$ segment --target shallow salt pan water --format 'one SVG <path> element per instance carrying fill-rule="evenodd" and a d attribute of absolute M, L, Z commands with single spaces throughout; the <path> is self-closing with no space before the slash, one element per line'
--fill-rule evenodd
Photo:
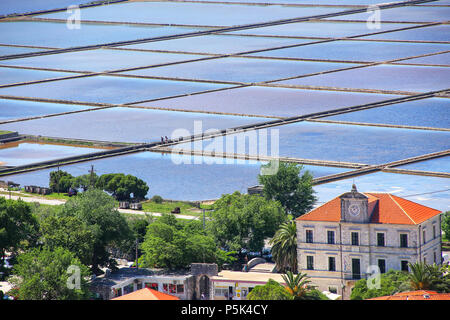
<path fill-rule="evenodd" d="M 5 22 L 0 22 L 0 43 L 6 44 L 29 45 L 58 48 L 65 48 L 109 43 L 114 42 L 160 37 L 169 35 L 182 34 L 198 31 L 198 28 L 189 28 L 166 26 L 144 26 L 114 25 L 81 23 L 80 29 L 68 29 L 64 19 L 64 22 L 25 22 L 21 21 Z M 68 18 L 65 15 L 63 19 Z"/>
<path fill-rule="evenodd" d="M 364 110 L 323 118 L 326 120 L 334 120 L 356 122 L 390 124 L 399 125 L 422 126 L 445 128 L 450 128 L 450 100 L 441 98 L 426 99 L 394 104 L 378 108 Z"/>
<path fill-rule="evenodd" d="M 199 92 L 228 87 L 224 85 L 208 83 L 146 79 L 105 76 L 93 76 L 45 83 L 33 84 L 24 86 L 4 88 L 0 90 L 0 94 L 16 96 L 24 96 L 38 98 L 58 99 L 85 102 L 94 102 L 120 104 L 125 103 L 136 102 L 144 100 L 155 99 Z"/>
<path fill-rule="evenodd" d="M 300 115 L 362 104 L 391 99 L 398 96 L 388 95 L 329 91 L 294 89 L 270 87 L 258 87 L 252 86 L 196 95 L 139 104 L 138 105 L 168 108 L 214 112 L 218 112 L 242 114 L 258 115 L 270 117 L 286 117 Z M 264 120 L 255 119 L 256 122 Z"/>
<path fill-rule="evenodd" d="M 82 17 L 87 20 L 106 21 L 137 22 L 178 24 L 195 25 L 226 26 L 230 26 L 255 23 L 276 20 L 310 16 L 333 12 L 342 11 L 336 8 L 310 7 L 261 6 L 231 5 L 212 3 L 152 2 L 129 2 L 105 6 L 88 8 L 80 10 Z M 41 16 L 48 18 L 64 18 L 68 15 L 64 13 L 52 13 Z"/>
<path fill-rule="evenodd" d="M 267 154 L 272 155 L 276 152 L 281 156 L 300 158 L 352 162 L 367 164 L 381 164 L 438 151 L 450 149 L 450 142 L 447 132 L 373 127 L 305 122 L 291 124 L 272 127 L 244 133 L 237 133 L 229 136 L 229 147 L 226 152 L 246 153 L 256 155 L 259 151 L 255 147 L 256 143 L 250 143 L 250 141 L 263 141 L 265 136 L 267 140 Z M 214 140 L 204 140 L 203 144 L 199 143 L 186 143 L 175 146 L 179 149 L 196 150 L 202 148 L 206 150 L 211 150 L 219 143 Z M 226 145 L 226 137 L 221 144 Z"/>
<path fill-rule="evenodd" d="M 101 151 L 99 149 L 68 146 L 32 143 L 29 143 L 10 143 L 5 145 L 0 148 L 0 162 L 7 166 L 16 166 L 50 160 L 67 157 Z"/>
<path fill-rule="evenodd" d="M 214 115 L 207 114 L 126 108 L 112 108 L 110 109 L 98 110 L 67 115 L 0 125 L 1 130 L 12 130 L 30 134 L 57 137 L 75 138 L 107 141 L 124 142 L 159 142 L 162 135 L 170 137 L 177 132 L 180 132 L 182 137 L 204 132 L 209 129 L 225 129 L 255 122 L 255 118 Z"/>
<path fill-rule="evenodd" d="M 350 67 L 356 64 L 300 61 L 287 61 L 231 57 L 224 58 L 167 66 L 123 72 L 123 74 L 166 77 L 188 79 L 210 80 L 221 81 L 246 82 L 244 83 L 273 80 L 319 72 L 327 70 L 332 70 L 346 67 Z"/>
<path fill-rule="evenodd" d="M 411 66 L 389 65 L 378 65 L 376 66 L 366 67 L 320 75 L 277 82 L 275 83 L 290 85 L 324 86 L 329 87 L 374 89 L 379 90 L 392 90 L 414 92 L 425 92 L 446 89 L 449 87 L 450 69 L 445 67 Z"/>
<path fill-rule="evenodd" d="M 6 120 L 17 119 L 29 117 L 40 116 L 64 112 L 71 111 L 89 109 L 92 107 L 87 106 L 67 104 L 45 103 L 39 102 L 18 100 L 0 99 L 0 120 Z"/>

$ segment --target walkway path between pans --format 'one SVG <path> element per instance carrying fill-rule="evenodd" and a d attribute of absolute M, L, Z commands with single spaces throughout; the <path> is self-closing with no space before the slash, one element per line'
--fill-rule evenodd
<path fill-rule="evenodd" d="M 34 52 L 0 57 L 0 60 L 29 57 L 41 55 L 46 55 L 58 53 L 80 51 L 100 48 L 107 46 L 120 46 L 166 40 L 214 34 L 216 33 L 231 32 L 250 29 L 280 25 L 306 21 L 329 18 L 339 16 L 367 12 L 367 7 L 361 8 L 311 16 L 285 19 L 273 21 L 233 26 L 208 30 L 192 32 L 181 34 L 148 38 L 124 41 L 92 45 L 73 47 L 69 48 L 45 51 L 46 52 Z M 376 7 L 381 10 L 391 8 L 403 7 L 423 3 L 432 2 L 435 0 L 412 0 L 402 2 L 381 4 Z"/>
<path fill-rule="evenodd" d="M 289 124 L 325 117 L 338 114 L 378 107 L 391 104 L 422 99 L 436 96 L 450 90 L 441 90 L 421 94 L 391 99 L 375 103 L 337 109 L 281 119 L 270 120 L 268 121 L 220 130 L 206 134 L 204 133 L 183 137 L 169 141 L 169 143 L 154 142 L 133 144 L 128 146 L 81 155 L 64 158 L 56 159 L 9 168 L 0 169 L 0 176 L 22 173 L 81 162 L 90 161 L 110 157 L 145 151 L 155 147 L 168 147 L 182 143 L 190 142 L 233 134 L 237 134 L 249 131 Z M 358 170 L 360 174 L 364 174 L 380 170 L 379 167 L 369 171 L 367 167 L 363 169 L 356 169 L 353 175 L 357 175 Z M 333 175 L 333 179 L 338 180 L 343 179 L 340 175 Z M 70 141 L 78 139 L 64 138 L 57 138 Z M 26 139 L 27 135 L 22 135 L 23 139 Z M 387 167 L 386 164 L 381 166 Z M 426 157 L 421 160 L 426 160 Z"/>

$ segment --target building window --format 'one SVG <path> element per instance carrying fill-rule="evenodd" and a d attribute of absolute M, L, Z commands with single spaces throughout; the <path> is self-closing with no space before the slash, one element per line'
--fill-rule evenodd
<path fill-rule="evenodd" d="M 352 245 L 354 245 L 358 246 L 359 244 L 359 233 L 357 232 L 352 232 L 351 235 Z"/>
<path fill-rule="evenodd" d="M 433 239 L 437 238 L 436 237 L 436 226 L 433 226 Z"/>
<path fill-rule="evenodd" d="M 380 273 L 385 273 L 386 271 L 386 260 L 384 259 L 379 259 L 378 262 L 378 266 L 380 270 Z"/>
<path fill-rule="evenodd" d="M 328 260 L 328 270 L 331 271 L 336 271 L 336 262 L 335 257 L 329 257 Z"/>
<path fill-rule="evenodd" d="M 169 293 L 177 293 L 177 285 L 173 284 L 169 284 Z"/>
<path fill-rule="evenodd" d="M 228 292 L 229 289 L 227 288 L 215 288 L 215 296 L 218 296 L 223 297 L 227 296 Z"/>
<path fill-rule="evenodd" d="M 307 270 L 314 270 L 314 257 L 312 256 L 307 256 Z"/>
<path fill-rule="evenodd" d="M 333 231 L 327 231 L 327 236 L 328 244 L 335 244 L 335 232 Z"/>
<path fill-rule="evenodd" d="M 313 243 L 313 230 L 306 230 L 306 243 Z"/>
<path fill-rule="evenodd" d="M 145 287 L 148 288 L 158 291 L 158 283 L 145 283 Z"/>
<path fill-rule="evenodd" d="M 408 246 L 408 235 L 406 234 L 400 234 L 400 247 L 405 248 L 409 247 Z"/>
<path fill-rule="evenodd" d="M 352 279 L 358 280 L 361 279 L 360 264 L 360 259 L 352 259 Z"/>
<path fill-rule="evenodd" d="M 426 242 L 426 232 L 427 231 L 423 230 L 423 244 L 427 243 Z"/>
<path fill-rule="evenodd" d="M 383 233 L 377 233 L 377 246 L 385 246 L 385 234 Z"/>
<path fill-rule="evenodd" d="M 184 292 L 184 285 L 182 284 L 180 284 L 175 287 L 177 287 L 176 292 L 177 290 L 177 294 L 183 294 Z"/>
<path fill-rule="evenodd" d="M 408 261 L 404 260 L 402 260 L 401 263 L 401 271 L 404 271 L 409 272 Z"/>

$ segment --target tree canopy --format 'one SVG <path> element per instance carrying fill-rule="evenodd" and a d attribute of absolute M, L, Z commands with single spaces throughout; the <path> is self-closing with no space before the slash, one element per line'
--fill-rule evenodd
<path fill-rule="evenodd" d="M 326 296 L 312 286 L 308 286 L 309 280 L 308 276 L 305 274 L 294 274 L 291 272 L 281 275 L 285 284 L 284 286 L 271 278 L 265 285 L 256 285 L 246 298 L 249 300 L 329 300 Z"/>
<path fill-rule="evenodd" d="M 134 176 L 130 175 L 126 175 L 122 173 L 111 173 L 102 175 L 98 178 L 96 183 L 96 187 L 111 193 L 117 200 L 126 200 L 131 198 L 131 193 L 133 196 L 133 198 L 141 199 L 145 198 L 149 188 L 146 183 L 142 180 Z"/>
<path fill-rule="evenodd" d="M 363 300 L 372 298 L 376 297 L 392 295 L 399 292 L 411 290 L 409 282 L 409 276 L 408 272 L 401 271 L 395 270 L 389 270 L 388 272 L 380 275 L 380 289 L 368 287 L 367 279 L 362 279 L 357 281 L 352 291 L 350 298 L 352 300 Z"/>
<path fill-rule="evenodd" d="M 450 241 L 450 211 L 448 211 L 442 214 L 442 221 L 441 228 L 442 230 L 445 234 L 446 239 Z"/>
<path fill-rule="evenodd" d="M 288 271 L 297 272 L 297 229 L 295 221 L 291 220 L 286 222 L 282 224 L 275 234 L 275 236 L 271 239 L 270 244 L 272 245 L 271 252 L 276 265 L 279 272 L 283 272 Z"/>
<path fill-rule="evenodd" d="M 56 170 L 58 171 L 54 171 L 50 172 L 50 179 L 49 186 L 52 191 L 52 192 L 63 193 L 67 193 L 72 186 L 73 186 L 75 177 L 68 173 L 68 172 L 60 170 Z"/>
<path fill-rule="evenodd" d="M 214 208 L 207 226 L 209 231 L 221 247 L 225 248 L 229 250 L 239 251 L 245 248 L 250 251 L 261 251 L 264 246 L 264 239 L 273 237 L 280 224 L 284 222 L 287 218 L 279 202 L 268 200 L 257 195 L 240 194 L 239 192 L 234 192 L 236 193 L 224 195 L 214 203 Z"/>
<path fill-rule="evenodd" d="M 75 198 L 72 198 L 65 203 L 61 211 L 61 216 L 74 217 L 81 221 L 92 234 L 94 238 L 92 259 L 90 263 L 94 272 L 99 272 L 98 266 L 107 266 L 114 267 L 114 261 L 110 259 L 110 254 L 108 250 L 111 247 L 122 248 L 123 244 L 135 238 L 125 219 L 118 211 L 115 207 L 114 199 L 103 191 L 96 189 L 90 189 Z"/>
<path fill-rule="evenodd" d="M 90 295 L 86 278 L 89 274 L 88 268 L 81 263 L 75 256 L 75 255 L 66 249 L 59 247 L 53 249 L 47 248 L 35 248 L 18 256 L 18 262 L 13 268 L 13 276 L 10 281 L 16 288 L 16 293 L 20 300 L 73 300 L 86 299 Z M 71 280 L 71 276 L 77 277 L 77 270 L 79 270 L 79 278 Z"/>
<path fill-rule="evenodd" d="M 145 267 L 157 267 L 173 269 L 180 268 L 187 268 L 191 263 L 200 262 L 212 263 L 214 262 L 220 265 L 231 260 L 223 251 L 218 248 L 213 238 L 205 233 L 200 222 L 193 221 L 183 224 L 177 221 L 173 215 L 169 214 L 164 214 L 159 220 L 150 224 L 147 228 L 145 239 L 141 247 L 143 253 L 138 262 Z"/>
<path fill-rule="evenodd" d="M 4 198 L 0 198 L 0 262 L 3 267 L 3 257 L 6 251 L 15 253 L 20 249 L 24 249 L 34 244 L 38 237 L 39 224 L 36 218 L 32 215 L 30 206 L 22 200 L 15 201 L 13 200 L 7 200 Z"/>
<path fill-rule="evenodd" d="M 97 188 L 108 192 L 119 201 L 133 199 L 144 199 L 149 189 L 149 188 L 146 182 L 132 175 L 126 175 L 122 173 L 111 173 L 98 176 L 93 170 L 90 173 L 78 176 L 73 176 L 67 172 L 60 170 L 50 172 L 50 180 L 49 185 L 52 192 L 65 193 L 69 192 L 69 188 L 80 189 L 86 191 L 90 188 Z"/>
<path fill-rule="evenodd" d="M 314 194 L 315 192 L 312 187 L 312 181 L 313 177 L 308 170 L 301 175 L 300 176 L 303 166 L 298 164 L 292 163 L 280 162 L 277 172 L 271 175 L 258 175 L 258 180 L 263 186 L 263 194 L 267 199 L 279 201 L 286 212 L 296 217 L 303 215 L 312 209 L 317 199 Z"/>
<path fill-rule="evenodd" d="M 92 262 L 92 258 L 94 253 L 94 248 L 95 238 L 94 231 L 90 228 L 79 218 L 75 216 L 64 216 L 60 217 L 55 215 L 50 215 L 42 220 L 40 224 L 41 236 L 40 240 L 44 246 L 53 249 L 60 247 L 64 248 L 72 252 L 83 264 L 88 265 Z"/>

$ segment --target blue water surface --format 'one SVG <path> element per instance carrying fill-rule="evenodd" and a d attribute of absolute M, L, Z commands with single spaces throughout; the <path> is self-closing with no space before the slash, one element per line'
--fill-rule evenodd
<path fill-rule="evenodd" d="M 78 110 L 90 109 L 92 107 L 87 106 L 68 104 L 61 104 L 40 102 L 32 101 L 16 100 L 4 99 L 0 99 L 0 120 L 6 120 L 17 119 L 29 117 L 40 116 Z"/>
<path fill-rule="evenodd" d="M 246 193 L 248 187 L 258 184 L 257 176 L 262 163 L 254 161 L 245 161 L 238 163 L 227 164 L 225 160 L 220 158 L 200 157 L 184 157 L 150 152 L 134 154 L 80 163 L 73 165 L 61 166 L 60 169 L 75 175 L 87 174 L 93 164 L 95 172 L 99 175 L 107 173 L 122 173 L 135 175 L 146 182 L 150 187 L 147 196 L 151 197 L 156 194 L 166 199 L 187 200 L 202 200 L 217 199 L 223 194 L 238 191 Z M 38 171 L 8 176 L 4 179 L 25 185 L 31 184 L 43 186 L 48 186 L 50 172 L 56 169 L 46 169 Z M 305 170 L 309 170 L 315 177 L 347 171 L 347 169 L 328 167 L 305 166 Z"/>
<path fill-rule="evenodd" d="M 400 125 L 421 126 L 443 128 L 450 128 L 450 103 L 449 99 L 441 98 L 431 98 L 395 104 L 382 107 L 364 110 L 327 117 L 326 120 L 333 120 L 357 122 L 370 123 L 376 123 Z"/>
<path fill-rule="evenodd" d="M 194 134 L 199 134 L 207 130 L 231 128 L 256 122 L 255 118 L 249 117 L 240 117 L 198 113 L 194 113 L 128 108 L 113 108 L 72 114 L 1 125 L 0 130 L 13 130 L 30 134 L 57 137 L 74 138 L 122 142 L 151 142 L 160 141 L 160 136 L 190 136 Z"/>
<path fill-rule="evenodd" d="M 5 145 L 0 148 L 0 162 L 8 166 L 16 166 L 28 164 L 55 159 L 101 151 L 100 149 L 68 146 L 32 143 L 24 142 L 26 143 L 10 143 Z"/>
<path fill-rule="evenodd" d="M 93 2 L 92 0 L 2 0 L 0 3 L 0 15 L 6 15 L 16 13 L 18 14 L 34 12 L 45 10 L 57 9 L 66 8 L 72 5 L 78 5 Z"/>
<path fill-rule="evenodd" d="M 273 87 L 261 87 L 251 86 L 208 93 L 139 104 L 138 105 L 200 111 L 255 115 L 271 117 L 285 117 L 296 116 L 345 107 L 358 105 L 390 99 L 398 96 L 391 95 L 333 91 L 296 89 Z M 254 121 L 264 121 L 262 119 Z"/>
<path fill-rule="evenodd" d="M 111 103 L 115 104 L 136 102 L 145 100 L 176 96 L 184 94 L 188 94 L 227 87 L 227 85 L 208 83 L 162 80 L 104 76 L 94 76 L 44 83 L 34 84 L 23 86 L 4 88 L 0 89 L 0 94 L 16 96 L 21 96 L 56 99 L 86 102 L 90 102 Z"/>

